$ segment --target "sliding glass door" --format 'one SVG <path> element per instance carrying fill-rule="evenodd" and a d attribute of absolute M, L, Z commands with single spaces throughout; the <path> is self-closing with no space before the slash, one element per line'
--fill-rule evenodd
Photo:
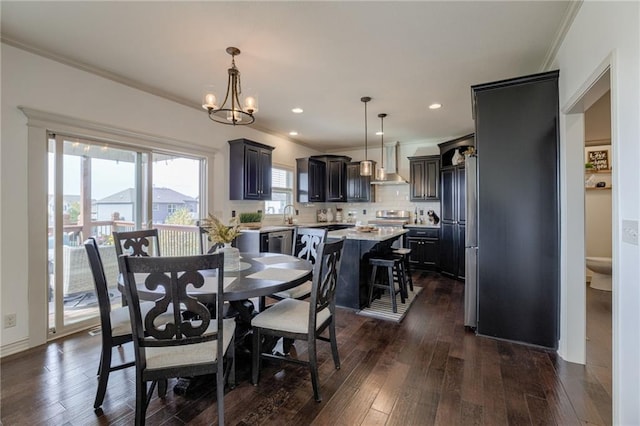
<path fill-rule="evenodd" d="M 197 222 L 199 218 L 204 166 L 204 160 L 120 145 L 116 146 L 94 141 L 58 135 L 49 135 L 49 209 L 48 240 L 49 278 L 49 332 L 64 334 L 97 324 L 99 312 L 92 276 L 83 243 L 90 236 L 97 239 L 113 306 L 121 306 L 121 295 L 117 288 L 118 268 L 112 236 L 112 231 L 123 231 L 153 227 L 160 230 L 161 255 L 195 254 L 199 251 Z"/>

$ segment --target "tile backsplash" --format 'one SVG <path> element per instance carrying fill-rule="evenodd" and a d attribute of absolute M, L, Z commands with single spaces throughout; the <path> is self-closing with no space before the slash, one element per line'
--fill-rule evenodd
<path fill-rule="evenodd" d="M 343 221 L 346 221 L 349 212 L 352 212 L 352 216 L 357 220 L 365 223 L 369 220 L 374 219 L 377 210 L 410 210 L 412 220 L 416 209 L 426 216 L 427 210 L 433 210 L 440 216 L 440 201 L 418 202 L 409 202 L 409 185 L 381 185 L 376 187 L 375 202 L 365 203 L 302 203 L 293 202 L 299 213 L 297 220 L 301 223 L 317 221 L 317 209 L 331 209 L 335 218 L 336 209 L 341 208 L 343 212 Z M 229 201 L 222 216 L 230 218 L 232 210 L 236 210 L 236 215 L 243 212 L 254 212 L 258 210 L 264 211 L 264 203 L 251 201 Z M 283 224 L 283 214 L 265 215 L 262 224 L 271 225 Z"/>

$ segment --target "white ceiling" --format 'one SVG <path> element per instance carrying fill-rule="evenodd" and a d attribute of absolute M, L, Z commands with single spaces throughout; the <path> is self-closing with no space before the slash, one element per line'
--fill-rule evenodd
<path fill-rule="evenodd" d="M 54 2 L 1 2 L 1 40 L 201 109 L 204 121 L 209 119 L 200 107 L 203 88 L 210 83 L 226 89 L 226 72 L 231 58 L 224 49 L 234 45 L 243 51 L 235 60 L 242 74 L 243 88 L 258 91 L 260 105 L 253 127 L 285 137 L 291 129 L 300 132 L 294 140 L 320 150 L 337 150 L 364 145 L 364 109 L 361 96 L 373 97 L 368 106 L 368 139 L 377 141 L 380 122 L 376 114 L 385 112 L 385 140 L 406 143 L 460 136 L 473 131 L 469 86 L 543 71 L 572 8 L 569 1 L 451 2 L 365 2 Z M 427 109 L 433 101 L 444 105 L 440 110 Z M 299 105 L 305 112 L 296 116 L 290 110 Z"/>

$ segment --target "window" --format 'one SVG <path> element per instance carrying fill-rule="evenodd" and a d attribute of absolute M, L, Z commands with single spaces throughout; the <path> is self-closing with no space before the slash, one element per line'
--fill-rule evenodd
<path fill-rule="evenodd" d="M 272 199 L 265 202 L 265 214 L 283 214 L 285 206 L 293 204 L 293 171 L 284 168 L 272 167 Z"/>
<path fill-rule="evenodd" d="M 93 325 L 100 315 L 93 288 L 93 281 L 82 242 L 90 236 L 96 237 L 108 284 L 115 286 L 118 278 L 117 259 L 112 238 L 112 231 L 124 231 L 154 226 L 160 233 L 161 254 L 169 256 L 179 256 L 200 253 L 200 234 L 195 222 L 202 198 L 205 167 L 205 157 L 191 157 L 121 144 L 109 145 L 95 140 L 51 134 L 48 141 L 48 259 L 49 281 L 48 325 L 51 333 L 66 333 Z M 115 307 L 121 304 L 119 293 L 114 290 L 112 301 Z M 169 213 L 176 213 L 172 218 L 160 211 L 166 205 Z"/>

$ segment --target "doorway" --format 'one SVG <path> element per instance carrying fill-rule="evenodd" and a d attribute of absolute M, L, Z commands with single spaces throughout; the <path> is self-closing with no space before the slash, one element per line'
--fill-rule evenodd
<path fill-rule="evenodd" d="M 611 172 L 613 168 L 611 137 L 611 92 L 608 90 L 584 110 L 585 194 L 585 241 L 586 285 L 586 367 L 606 392 L 611 401 L 612 395 L 612 278 L 611 271 L 612 260 L 613 209 Z M 609 424 L 612 420 L 611 410 L 608 418 L 603 420 Z M 606 82 L 609 78 L 608 73 L 601 78 Z"/>

